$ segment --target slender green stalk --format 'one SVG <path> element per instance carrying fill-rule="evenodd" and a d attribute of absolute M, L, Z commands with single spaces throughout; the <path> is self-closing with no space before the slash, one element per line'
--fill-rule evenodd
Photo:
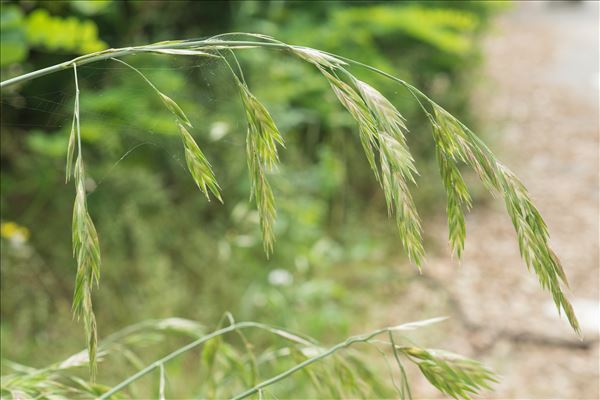
<path fill-rule="evenodd" d="M 211 39 L 192 41 L 178 41 L 164 42 L 143 46 L 109 49 L 75 58 L 71 60 L 28 73 L 0 82 L 0 88 L 5 88 L 19 83 L 23 83 L 41 77 L 67 69 L 74 65 L 80 66 L 104 60 L 147 52 L 154 49 L 201 47 L 209 45 L 262 47 L 280 49 L 292 49 L 294 46 L 277 41 L 270 42 L 227 40 L 217 40 Z M 366 69 L 376 73 L 394 81 L 404 86 L 420 101 L 419 97 L 426 100 L 431 101 L 425 94 L 405 81 L 394 76 L 382 70 L 356 60 L 323 51 L 323 53 L 332 56 L 349 63 Z M 228 35 L 239 34 L 237 33 L 227 33 L 229 34 L 218 35 L 213 38 Z M 429 113 L 423 105 L 419 102 L 425 111 L 429 116 Z"/>
<path fill-rule="evenodd" d="M 29 81 L 54 73 L 70 68 L 75 64 L 80 66 L 113 58 L 119 58 L 124 56 L 147 52 L 153 49 L 161 49 L 184 48 L 211 45 L 236 46 L 252 46 L 285 48 L 291 46 L 272 43 L 241 41 L 217 41 L 209 39 L 205 40 L 191 42 L 185 41 L 178 41 L 162 42 L 145 46 L 129 47 L 105 50 L 78 57 L 71 60 L 8 79 L 0 82 L 0 88 L 5 88 L 19 83 L 23 83 Z"/>
<path fill-rule="evenodd" d="M 147 52 L 153 49 L 169 49 L 199 47 L 212 45 L 213 46 L 239 46 L 260 47 L 280 49 L 291 49 L 295 46 L 276 41 L 272 42 L 206 39 L 195 41 L 178 41 L 164 42 L 143 46 L 129 47 L 113 49 L 109 49 L 75 58 L 71 60 L 8 79 L 0 82 L 0 88 L 5 88 L 19 83 L 23 83 L 29 81 L 54 73 L 70 68 L 75 64 L 80 66 L 104 60 Z M 408 83 L 376 68 L 355 60 L 335 55 L 331 53 L 323 52 L 347 62 L 365 68 L 382 75 L 406 86 L 410 86 Z M 411 86 L 412 89 L 417 89 Z M 420 91 L 419 93 L 424 96 Z"/>
<path fill-rule="evenodd" d="M 139 379 L 151 372 L 165 363 L 177 357 L 182 354 L 195 348 L 203 344 L 207 341 L 215 337 L 240 329 L 251 327 L 257 327 L 258 324 L 251 322 L 241 322 L 218 330 L 208 335 L 202 337 L 176 350 L 162 358 L 154 362 L 130 377 L 113 387 L 108 391 L 98 398 L 101 400 L 107 399 Z"/>
<path fill-rule="evenodd" d="M 166 363 L 182 354 L 199 346 L 211 339 L 240 329 L 253 328 L 264 330 L 288 340 L 305 345 L 314 346 L 315 344 L 310 340 L 293 333 L 267 325 L 256 322 L 239 322 L 220 329 L 201 337 L 194 341 L 172 352 L 149 365 L 115 386 L 98 398 L 101 400 L 107 399 L 139 379 Z"/>
<path fill-rule="evenodd" d="M 350 337 L 343 342 L 339 343 L 325 351 L 300 363 L 289 369 L 264 381 L 257 385 L 233 397 L 232 400 L 238 400 L 246 398 L 256 393 L 261 391 L 265 388 L 282 380 L 310 365 L 333 354 L 338 351 L 348 347 L 356 343 L 366 343 L 371 339 L 383 333 L 392 331 L 394 328 L 385 328 L 379 329 L 368 334 Z"/>
<path fill-rule="evenodd" d="M 272 42 L 225 40 L 206 39 L 195 41 L 178 41 L 164 42 L 143 46 L 109 49 L 75 58 L 71 60 L 28 73 L 0 82 L 0 88 L 8 87 L 18 83 L 22 83 L 57 72 L 70 68 L 75 64 L 80 66 L 104 60 L 142 53 L 152 49 L 180 48 L 199 47 L 210 45 L 235 46 L 246 46 L 282 49 L 292 49 L 294 46 L 277 41 Z M 345 57 L 326 52 L 322 52 L 344 61 L 369 70 L 388 78 L 406 87 L 413 95 L 416 94 L 429 100 L 427 96 L 416 88 L 405 81 L 379 69 L 355 60 Z M 215 38 L 220 36 L 237 34 L 239 33 L 231 33 L 215 36 Z"/>

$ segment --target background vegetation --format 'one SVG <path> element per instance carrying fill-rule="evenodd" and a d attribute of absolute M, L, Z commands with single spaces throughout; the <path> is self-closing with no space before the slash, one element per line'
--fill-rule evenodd
<path fill-rule="evenodd" d="M 258 50 L 240 54 L 248 83 L 269 108 L 286 140 L 286 150 L 281 152 L 282 168 L 271 178 L 278 203 L 277 242 L 270 260 L 263 253 L 256 211 L 248 199 L 250 188 L 244 157 L 245 119 L 238 95 L 222 64 L 214 61 L 138 55 L 127 59 L 185 109 L 195 127 L 194 135 L 211 160 L 224 193 L 225 205 L 205 202 L 190 179 L 170 115 L 142 80 L 126 67 L 110 61 L 80 67 L 82 136 L 89 177 L 87 184 L 90 211 L 96 223 L 103 253 L 103 282 L 94 302 L 101 337 L 138 321 L 178 316 L 215 326 L 226 310 L 241 320 L 258 320 L 302 332 L 330 344 L 373 324 L 372 311 L 398 301 L 397 294 L 407 282 L 402 271 L 390 267 L 390 260 L 400 257 L 397 234 L 358 141 L 353 120 L 341 108 L 321 76 L 310 67 L 275 52 Z M 478 123 L 469 112 L 468 101 L 480 57 L 478 40 L 499 5 L 492 2 L 176 2 L 47 2 L 2 2 L 2 79 L 104 48 L 134 45 L 170 39 L 202 37 L 229 31 L 261 32 L 290 43 L 316 47 L 367 62 L 415 84 L 469 125 Z M 70 243 L 72 187 L 64 184 L 64 163 L 74 92 L 72 73 L 68 71 L 2 92 L 1 151 L 2 289 L 2 358 L 38 367 L 63 358 L 85 347 L 80 326 L 71 319 L 72 284 L 75 270 Z M 392 99 L 409 122 L 409 142 L 421 174 L 414 194 L 422 216 L 443 214 L 444 194 L 438 176 L 429 128 L 413 100 L 374 75 L 356 73 Z M 198 371 L 191 358 L 174 363 L 169 373 L 174 388 Z M 125 364 L 100 369 L 100 381 L 115 381 L 136 369 Z M 167 341 L 144 350 L 144 359 L 151 360 L 174 345 Z"/>

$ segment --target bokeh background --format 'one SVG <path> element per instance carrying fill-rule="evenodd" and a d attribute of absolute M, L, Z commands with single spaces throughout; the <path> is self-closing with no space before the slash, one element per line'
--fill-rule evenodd
<path fill-rule="evenodd" d="M 584 340 L 575 338 L 519 258 L 516 238 L 500 201 L 488 198 L 478 184 L 471 185 L 476 202 L 467 220 L 467 244 L 462 263 L 452 260 L 446 244 L 445 196 L 437 171 L 429 125 L 416 104 L 403 89 L 362 70 L 353 71 L 392 99 L 408 121 L 410 145 L 421 174 L 413 191 L 424 222 L 428 260 L 421 275 L 403 256 L 393 221 L 388 220 L 385 202 L 362 153 L 354 125 L 319 74 L 308 66 L 267 49 L 237 52 L 250 88 L 267 105 L 287 140 L 281 168 L 271 176 L 278 206 L 277 241 L 272 258 L 264 257 L 244 159 L 245 119 L 236 90 L 222 64 L 214 61 L 140 54 L 126 58 L 185 110 L 195 126 L 193 134 L 210 159 L 224 191 L 225 205 L 206 202 L 189 177 L 171 117 L 144 82 L 117 62 L 105 61 L 80 67 L 82 140 L 88 173 L 89 209 L 98 229 L 103 256 L 102 283 L 94 298 L 100 337 L 143 320 L 177 316 L 215 327 L 226 310 L 240 320 L 257 320 L 305 333 L 331 345 L 350 335 L 411 320 L 447 315 L 451 320 L 413 335 L 417 343 L 448 349 L 483 361 L 499 373 L 502 381 L 483 397 L 524 398 L 599 398 L 599 238 L 598 4 L 594 2 L 390 1 L 357 2 L 233 1 L 2 1 L 1 26 L 1 76 L 5 79 L 97 50 L 238 31 L 268 34 L 289 43 L 314 47 L 361 60 L 411 82 L 472 127 L 525 182 L 550 227 L 553 245 L 567 268 L 574 305 L 583 326 Z M 2 90 L 1 113 L 1 358 L 37 368 L 65 358 L 85 346 L 81 325 L 72 320 L 70 307 L 75 270 L 70 243 L 73 187 L 64 183 L 64 162 L 75 91 L 71 70 Z M 197 377 L 193 362 L 187 359 L 168 367 L 173 396 L 186 396 L 187 383 Z M 114 383 L 136 370 L 130 365 L 116 363 L 99 371 L 102 382 Z M 175 347 L 167 340 L 145 350 L 142 359 L 149 361 Z M 411 373 L 417 397 L 439 396 L 423 379 Z M 298 387 L 281 387 L 281 396 L 292 396 Z"/>

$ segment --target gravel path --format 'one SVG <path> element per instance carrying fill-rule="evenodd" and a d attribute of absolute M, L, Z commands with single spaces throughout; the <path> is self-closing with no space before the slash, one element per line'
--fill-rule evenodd
<path fill-rule="evenodd" d="M 598 345 L 600 304 L 599 289 L 599 59 L 598 2 L 575 4 L 522 2 L 512 11 L 501 17 L 486 42 L 483 83 L 475 98 L 476 108 L 492 122 L 487 124 L 492 149 L 524 182 L 549 226 L 553 247 L 562 260 L 571 284 L 571 298 L 583 328 L 585 340 L 581 341 L 571 332 L 565 319 L 558 316 L 549 294 L 541 290 L 535 276 L 529 273 L 519 255 L 515 234 L 501 201 L 497 200 L 479 206 L 468 216 L 466 248 L 461 266 L 449 262 L 449 252 L 431 256 L 423 276 L 415 279 L 402 298 L 409 299 L 422 298 L 422 304 L 411 302 L 411 311 L 404 306 L 388 318 L 392 320 L 429 317 L 443 313 L 453 318 L 442 327 L 431 330 L 432 344 L 466 354 L 483 361 L 501 374 L 501 383 L 484 397 L 555 399 L 599 399 L 599 349 Z M 442 243 L 446 240 L 445 220 L 426 228 Z M 425 383 L 417 385 L 416 395 L 435 396 Z"/>

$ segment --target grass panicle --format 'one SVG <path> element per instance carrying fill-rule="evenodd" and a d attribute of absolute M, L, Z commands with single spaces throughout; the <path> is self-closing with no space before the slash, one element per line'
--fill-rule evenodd
<path fill-rule="evenodd" d="M 460 259 L 464 248 L 464 244 L 466 236 L 466 228 L 464 212 L 470 208 L 472 203 L 470 194 L 458 166 L 455 156 L 455 152 L 453 148 L 448 146 L 452 139 L 445 137 L 447 133 L 438 125 L 434 123 L 433 132 L 436 150 L 436 156 L 447 197 L 447 214 L 449 233 L 449 241 L 454 254 Z"/>
<path fill-rule="evenodd" d="M 402 349 L 402 352 L 407 355 L 410 360 L 418 365 L 421 372 L 433 386 L 442 392 L 456 399 L 470 399 L 472 395 L 476 395 L 483 389 L 491 389 L 490 383 L 498 382 L 494 373 L 475 360 L 469 359 L 459 355 L 444 351 L 411 347 Z"/>
<path fill-rule="evenodd" d="M 559 259 L 549 245 L 549 234 L 546 224 L 531 199 L 525 187 L 511 171 L 497 160 L 493 154 L 477 136 L 440 106 L 430 100 L 434 111 L 432 120 L 434 135 L 439 156 L 441 171 L 448 195 L 448 204 L 451 241 L 457 241 L 456 249 L 461 248 L 464 241 L 464 216 L 462 216 L 462 207 L 471 205 L 467 190 L 455 164 L 456 161 L 462 161 L 471 167 L 491 194 L 495 196 L 499 195 L 503 197 L 509 215 L 517 235 L 520 253 L 528 268 L 533 270 L 537 276 L 541 287 L 549 291 L 559 312 L 563 311 L 574 331 L 580 335 L 580 327 L 572 306 L 563 291 L 562 285 L 568 286 L 566 275 Z"/>
<path fill-rule="evenodd" d="M 377 122 L 365 102 L 356 90 L 333 73 L 319 66 L 319 69 L 329 83 L 334 93 L 340 102 L 358 124 L 360 141 L 370 166 L 377 180 L 380 181 L 380 173 L 376 162 L 378 145 L 378 137 Z"/>
<path fill-rule="evenodd" d="M 336 69 L 349 76 L 354 87 L 339 78 L 333 70 L 329 70 L 317 63 L 318 68 L 328 81 L 338 99 L 359 125 L 359 138 L 370 166 L 383 189 L 389 212 L 394 214 L 403 247 L 412 261 L 420 268 L 424 257 L 424 250 L 420 219 L 408 186 L 409 182 L 415 183 L 413 176 L 416 172 L 413 159 L 407 146 L 404 133 L 406 129 L 403 118 L 395 107 L 378 91 L 366 83 L 358 80 L 340 67 Z"/>
<path fill-rule="evenodd" d="M 209 162 L 191 135 L 182 123 L 178 123 L 180 133 L 184 147 L 187 166 L 196 184 L 204 193 L 207 198 L 210 202 L 209 191 L 222 203 L 223 201 L 220 192 L 220 188 L 216 180 L 216 178 Z"/>
<path fill-rule="evenodd" d="M 376 124 L 381 173 L 381 182 L 384 192 L 388 208 L 395 216 L 402 244 L 410 259 L 420 267 L 424 256 L 424 251 L 420 219 L 413 199 L 408 187 L 409 183 L 415 183 L 414 175 L 417 171 L 414 165 L 414 161 L 407 145 L 404 132 L 407 131 L 403 118 L 396 108 L 378 91 L 364 82 L 355 79 L 355 84 L 375 120 Z"/>
<path fill-rule="evenodd" d="M 521 255 L 529 268 L 534 270 L 542 287 L 550 292 L 559 313 L 563 310 L 572 328 L 581 336 L 580 327 L 572 306 L 562 290 L 562 285 L 568 286 L 567 278 L 560 261 L 549 245 L 549 236 L 547 227 L 539 212 L 533 203 L 525 187 L 513 173 L 501 164 L 498 164 L 499 172 L 499 179 L 506 206 L 517 235 Z"/>
<path fill-rule="evenodd" d="M 215 175 L 209 162 L 189 132 L 185 127 L 192 128 L 192 124 L 184 112 L 178 104 L 168 96 L 163 93 L 140 71 L 131 65 L 121 60 L 115 58 L 114 60 L 123 64 L 137 73 L 151 86 L 160 98 L 167 109 L 175 116 L 177 125 L 184 147 L 186 163 L 189 171 L 198 187 L 210 201 L 209 191 L 222 203 L 223 201 L 220 192 L 220 187 L 216 179 Z M 166 51 L 169 55 L 169 49 L 160 49 Z"/>
<path fill-rule="evenodd" d="M 278 146 L 284 146 L 284 141 L 271 116 L 263 104 L 251 93 L 246 85 L 238 80 L 238 84 L 242 98 L 248 124 L 248 128 L 246 140 L 246 153 L 251 185 L 251 196 L 255 199 L 259 215 L 264 250 L 268 257 L 272 253 L 275 237 L 273 229 L 276 218 L 276 212 L 274 194 L 266 176 L 267 172 L 274 169 L 279 164 Z"/>
<path fill-rule="evenodd" d="M 76 195 L 74 203 L 72 223 L 72 239 L 73 255 L 77 263 L 77 268 L 72 308 L 75 317 L 83 320 L 86 336 L 91 382 L 95 380 L 97 368 L 96 356 L 97 350 L 97 332 L 96 321 L 92 303 L 92 289 L 94 284 L 98 285 L 100 277 L 100 267 L 101 261 L 99 239 L 94 225 L 87 208 L 87 204 L 85 184 L 86 179 L 82 157 L 79 102 L 79 88 L 76 64 L 73 67 L 76 92 L 75 101 L 75 110 L 67 158 L 67 180 L 73 174 L 75 182 Z M 75 145 L 75 140 L 77 140 L 78 155 L 74 167 L 72 161 Z"/>
<path fill-rule="evenodd" d="M 80 156 L 76 159 L 75 170 L 76 194 L 74 205 L 73 216 L 73 252 L 78 264 L 78 273 L 82 266 L 84 266 L 83 270 L 90 272 L 90 283 L 98 284 L 100 276 L 100 261 L 99 240 L 94 225 L 88 212 L 85 189 L 85 179 L 83 162 Z M 75 311 L 79 309 L 80 304 L 77 301 L 74 306 Z"/>
<path fill-rule="evenodd" d="M 101 259 L 98 235 L 87 209 L 85 187 L 85 177 L 82 159 L 79 155 L 76 161 L 75 168 L 75 175 L 76 195 L 73 212 L 72 229 L 72 235 L 73 255 L 77 262 L 77 268 L 72 308 L 74 315 L 77 319 L 83 319 L 88 349 L 91 377 L 94 382 L 97 368 L 96 360 L 97 344 L 97 336 L 96 321 L 92 303 L 92 287 L 99 284 Z"/>
<path fill-rule="evenodd" d="M 494 155 L 480 139 L 452 115 L 435 103 L 432 103 L 434 111 L 433 116 L 433 127 L 436 144 L 442 152 L 448 157 L 455 160 L 459 160 L 467 164 L 475 171 L 482 182 L 491 194 L 495 194 L 499 187 L 497 162 Z"/>

